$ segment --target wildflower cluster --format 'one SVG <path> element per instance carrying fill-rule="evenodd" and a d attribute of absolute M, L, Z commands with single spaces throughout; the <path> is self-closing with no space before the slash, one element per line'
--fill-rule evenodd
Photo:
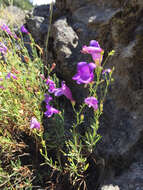
<path fill-rule="evenodd" d="M 61 86 L 61 88 L 56 88 L 56 86 L 54 82 L 50 79 L 48 78 L 46 81 L 47 86 L 48 84 L 49 90 L 48 88 L 49 93 L 54 93 L 55 96 L 59 96 L 63 95 L 67 97 L 66 98 L 72 101 L 74 101 L 72 95 L 72 94 L 69 88 L 65 83 L 65 81 L 62 81 Z"/>
<path fill-rule="evenodd" d="M 2 30 L 8 35 L 13 38 L 18 39 L 17 35 L 14 33 L 13 34 L 9 27 L 5 24 L 4 24 L 0 26 L 1 31 Z"/>
<path fill-rule="evenodd" d="M 67 150 L 65 155 L 70 161 L 66 169 L 69 170 L 70 174 L 72 177 L 73 184 L 76 184 L 78 180 L 82 183 L 82 179 L 86 170 L 90 166 L 86 159 L 91 156 L 95 149 L 96 144 L 100 140 L 101 136 L 97 133 L 99 126 L 99 119 L 103 111 L 103 103 L 105 99 L 109 85 L 112 79 L 112 69 L 104 69 L 102 65 L 103 56 L 104 52 L 97 41 L 91 40 L 89 46 L 83 46 L 81 53 L 88 54 L 92 56 L 93 62 L 89 63 L 85 62 L 79 62 L 77 65 L 77 73 L 71 78 L 79 84 L 83 84 L 86 86 L 84 87 L 89 89 L 89 96 L 85 98 L 83 104 L 81 105 L 79 110 L 76 110 L 73 103 L 73 109 L 76 116 L 76 120 L 71 131 L 72 133 L 72 139 L 66 142 Z M 94 112 L 91 118 L 92 122 L 91 125 L 85 127 L 85 132 L 82 136 L 77 128 L 84 122 L 84 111 L 87 106 L 92 108 Z M 87 152 L 84 154 L 81 152 Z M 95 157 L 91 159 L 96 159 Z"/>
<path fill-rule="evenodd" d="M 76 80 L 77 84 L 92 84 L 92 83 L 95 79 L 94 69 L 95 70 L 96 68 L 97 72 L 95 73 L 98 75 L 100 75 L 100 73 L 96 73 L 101 71 L 99 70 L 102 70 L 102 74 L 109 73 L 111 72 L 111 69 L 105 69 L 104 71 L 101 65 L 104 51 L 100 48 L 100 46 L 98 42 L 94 40 L 91 40 L 89 46 L 83 46 L 81 52 L 85 54 L 89 54 L 91 55 L 94 62 L 95 63 L 80 62 L 78 63 L 77 68 L 77 74 L 76 74 L 71 78 L 74 80 Z M 90 107 L 93 107 L 95 111 L 97 110 L 98 106 L 98 101 L 95 96 L 94 98 L 92 95 L 92 97 L 88 97 L 85 99 L 85 103 Z M 93 89 L 93 84 L 92 86 L 92 91 L 94 91 L 93 95 L 94 94 L 96 93 Z"/>
<path fill-rule="evenodd" d="M 31 37 L 29 33 L 25 27 L 21 25 L 20 32 L 21 37 L 23 32 L 27 34 L 31 39 L 31 45 L 33 53 L 33 60 L 30 59 L 29 54 L 21 38 L 18 38 L 16 34 L 12 32 L 6 24 L 2 24 L 0 27 L 0 52 L 2 56 L 0 59 L 0 104 L 1 108 L 0 115 L 0 121 L 3 121 L 7 125 L 20 128 L 28 128 L 25 130 L 29 131 L 29 123 L 31 120 L 31 128 L 40 129 L 40 123 L 37 123 L 37 119 L 38 117 L 40 122 L 40 112 L 38 103 L 40 99 L 42 100 L 43 97 L 40 92 L 42 90 L 39 88 L 41 85 L 40 74 L 39 72 L 42 67 L 40 63 L 42 63 L 40 57 L 39 59 Z M 27 58 L 27 64 L 26 66 L 21 57 Z M 38 92 L 40 96 L 38 98 Z"/>
<path fill-rule="evenodd" d="M 45 113 L 44 111 L 45 116 L 50 117 L 54 114 L 58 114 L 60 112 L 58 110 L 54 108 L 49 104 L 52 99 L 52 97 L 46 94 L 45 96 L 46 108 L 47 109 Z"/>
<path fill-rule="evenodd" d="M 77 104 L 71 91 L 68 85 L 63 80 L 60 84 L 55 74 L 51 76 L 51 72 L 55 66 L 55 64 L 50 68 L 44 66 L 41 59 L 37 53 L 36 45 L 27 29 L 22 25 L 20 29 L 21 34 L 28 35 L 30 39 L 29 45 L 32 47 L 32 60 L 28 51 L 20 37 L 13 33 L 7 25 L 4 24 L 0 26 L 0 31 L 2 34 L 0 38 L 0 106 L 0 126 L 2 126 L 2 131 L 9 128 L 9 131 L 16 129 L 24 131 L 29 134 L 34 136 L 35 139 L 40 152 L 45 159 L 45 163 L 51 167 L 55 171 L 60 171 L 62 175 L 68 172 L 73 185 L 82 180 L 85 173 L 89 167 L 88 158 L 94 152 L 96 144 L 101 137 L 97 132 L 99 127 L 99 119 L 103 111 L 103 104 L 110 83 L 112 78 L 112 73 L 113 69 L 104 69 L 102 63 L 104 51 L 100 46 L 98 42 L 94 40 L 90 41 L 89 46 L 83 46 L 81 53 L 87 54 L 91 55 L 93 61 L 89 63 L 85 62 L 79 62 L 77 65 L 77 70 L 75 74 L 72 78 L 78 85 L 82 85 L 89 90 L 89 93 L 80 106 L 75 104 Z M 71 123 L 70 136 L 68 139 L 64 127 L 64 110 L 58 105 L 56 101 L 60 96 L 65 96 L 71 103 L 72 110 L 75 115 L 74 119 Z M 84 135 L 80 132 L 79 128 L 81 124 L 85 124 L 85 119 L 84 114 L 91 107 L 94 115 L 91 116 L 92 124 L 85 127 Z M 51 133 L 46 131 L 49 125 L 44 123 L 44 127 L 42 126 L 43 118 L 49 119 L 49 121 L 54 123 L 54 126 L 52 126 Z M 48 151 L 50 150 L 54 151 L 54 158 L 48 156 Z M 44 73 L 48 72 L 48 77 L 45 78 Z M 40 105 L 44 100 L 44 108 Z M 20 47 L 16 49 L 15 44 L 16 44 Z"/>
<path fill-rule="evenodd" d="M 1 174 L 0 179 L 0 184 L 1 188 L 16 189 L 31 188 L 32 184 L 32 171 L 25 166 L 21 164 L 19 155 L 22 154 L 24 147 L 26 146 L 21 138 L 21 134 L 30 135 L 31 131 L 36 131 L 40 131 L 42 127 L 41 122 L 42 115 L 41 112 L 41 108 L 39 104 L 43 99 L 44 95 L 44 91 L 42 85 L 40 76 L 42 69 L 42 60 L 38 57 L 34 42 L 29 33 L 27 34 L 32 41 L 28 44 L 31 46 L 33 58 L 31 59 L 23 41 L 21 30 L 19 30 L 18 36 L 5 24 L 0 25 L 0 142 L 1 140 L 0 149 L 0 154 L 1 158 L 0 167 Z M 23 62 L 23 58 L 28 61 Z M 29 128 L 30 125 L 31 130 Z"/>
<path fill-rule="evenodd" d="M 94 151 L 95 147 L 97 143 L 101 137 L 97 132 L 99 127 L 99 119 L 103 111 L 103 103 L 110 83 L 112 78 L 112 69 L 104 69 L 102 66 L 102 61 L 104 52 L 97 41 L 92 40 L 88 46 L 83 46 L 81 52 L 85 54 L 89 54 L 92 56 L 93 62 L 88 63 L 86 62 L 79 62 L 77 65 L 77 72 L 72 78 L 78 84 L 84 84 L 89 90 L 89 96 L 85 98 L 83 103 L 80 107 L 80 111 L 75 109 L 76 102 L 73 98 L 70 88 L 66 84 L 63 80 L 60 88 L 57 88 L 55 82 L 50 75 L 46 80 L 44 76 L 40 77 L 45 81 L 45 83 L 48 87 L 48 93 L 50 94 L 45 94 L 46 112 L 43 114 L 49 118 L 57 114 L 61 114 L 61 112 L 55 108 L 51 106 L 51 101 L 54 99 L 50 96 L 53 95 L 56 97 L 63 95 L 69 100 L 71 101 L 74 112 L 77 120 L 72 122 L 71 135 L 71 139 L 65 140 L 64 134 L 62 139 L 65 148 L 61 150 L 61 147 L 55 151 L 58 152 L 62 152 L 61 157 L 56 158 L 59 160 L 60 170 L 56 162 L 54 164 L 48 157 L 47 150 L 44 142 L 43 146 L 45 153 L 41 149 L 41 153 L 45 158 L 47 164 L 55 169 L 59 170 L 64 173 L 65 171 L 70 173 L 72 183 L 76 184 L 77 181 L 82 179 L 83 176 L 89 165 L 87 159 Z M 94 112 L 94 117 L 91 117 L 92 121 L 91 126 L 87 126 L 83 137 L 78 129 L 78 128 L 84 121 L 84 113 L 86 109 L 86 105 L 87 106 L 92 108 Z M 65 165 L 61 166 L 61 160 L 63 156 L 67 159 Z M 104 89 L 100 92 L 96 92 L 100 89 Z M 83 155 L 83 151 L 87 153 Z M 64 117 L 62 115 L 62 120 Z M 43 143 L 43 138 L 41 135 Z M 55 138 L 56 141 L 56 135 Z M 49 147 L 49 145 L 46 146 Z"/>
<path fill-rule="evenodd" d="M 77 82 L 77 84 L 92 84 L 92 83 L 95 79 L 95 74 L 94 72 L 97 67 L 100 67 L 102 71 L 102 74 L 110 73 L 111 71 L 111 69 L 107 69 L 103 70 L 101 65 L 103 54 L 104 51 L 101 49 L 98 42 L 94 40 L 92 40 L 89 46 L 83 46 L 81 52 L 85 54 L 86 53 L 90 54 L 92 57 L 94 62 L 89 63 L 85 62 L 79 62 L 77 66 L 77 74 L 76 74 L 71 78 Z M 50 94 L 54 94 L 55 96 L 59 96 L 63 95 L 66 96 L 67 99 L 74 102 L 70 88 L 65 84 L 65 81 L 62 81 L 61 86 L 61 88 L 56 88 L 56 85 L 53 80 L 49 77 L 47 80 L 46 78 L 46 83 L 48 86 L 48 91 Z M 48 95 L 45 95 L 46 98 L 45 99 L 47 111 L 45 113 L 46 116 L 50 117 L 54 114 L 52 113 L 59 113 L 59 111 L 49 105 L 49 103 L 52 99 L 52 97 Z M 84 102 L 90 107 L 93 107 L 95 111 L 98 109 L 98 100 L 95 98 L 97 97 L 90 96 L 92 97 L 87 97 Z M 53 111 L 53 112 L 51 111 L 52 109 Z"/>

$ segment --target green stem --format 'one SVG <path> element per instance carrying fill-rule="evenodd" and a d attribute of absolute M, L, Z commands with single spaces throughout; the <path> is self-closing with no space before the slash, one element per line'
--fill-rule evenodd
<path fill-rule="evenodd" d="M 45 54 L 46 52 L 46 64 L 48 60 L 47 54 L 48 55 L 47 53 L 49 40 L 50 33 L 52 21 L 53 11 L 53 1 L 50 5 L 50 17 L 48 31 L 46 41 Z"/>

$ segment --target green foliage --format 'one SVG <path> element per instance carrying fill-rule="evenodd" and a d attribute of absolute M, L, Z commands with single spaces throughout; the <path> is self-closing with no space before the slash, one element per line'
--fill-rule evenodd
<path fill-rule="evenodd" d="M 58 125 L 63 121 L 64 116 L 58 117 L 59 120 L 52 131 L 59 131 L 59 127 L 63 128 L 62 129 L 62 133 L 59 132 L 58 134 L 55 132 L 56 135 L 53 135 L 54 138 L 50 141 L 50 131 L 48 136 L 46 134 L 47 138 L 43 139 L 44 133 L 38 133 L 35 131 L 33 131 L 38 138 L 40 144 L 41 141 L 42 148 L 40 150 L 43 157 L 45 158 L 46 164 L 50 166 L 55 171 L 59 171 L 63 174 L 68 173 L 69 175 L 70 183 L 78 189 L 86 189 L 86 180 L 85 175 L 89 167 L 88 158 L 92 158 L 94 163 L 96 159 L 93 157 L 96 146 L 101 137 L 98 133 L 98 130 L 100 125 L 99 121 L 100 117 L 103 113 L 103 104 L 108 91 L 109 86 L 112 80 L 112 73 L 114 69 L 110 70 L 104 70 L 102 66 L 98 65 L 95 70 L 95 75 L 96 81 L 88 84 L 89 89 L 89 93 L 91 97 L 96 97 L 98 101 L 98 109 L 94 109 L 93 115 L 89 116 L 91 121 L 91 124 L 85 127 L 85 134 L 81 135 L 79 128 L 81 124 L 85 122 L 84 118 L 84 114 L 87 108 L 87 106 L 84 101 L 80 106 L 80 109 L 76 109 L 75 102 L 71 102 L 75 116 L 76 120 L 72 123 L 72 127 L 69 134 L 71 134 L 70 139 L 66 139 L 64 130 L 63 125 Z M 54 158 L 48 156 L 48 150 L 54 150 Z M 61 133 L 62 134 L 60 139 L 63 143 L 58 143 L 58 139 Z M 109 53 L 110 57 L 114 52 L 113 51 Z M 53 119 L 57 117 L 58 116 L 53 116 Z M 58 146 L 62 144 L 65 146 Z M 64 164 L 62 161 L 64 158 Z M 52 75 L 50 78 L 52 79 Z M 56 160 L 55 162 L 52 160 Z M 50 146 L 55 145 L 56 146 Z"/>
<path fill-rule="evenodd" d="M 57 109 L 61 111 L 58 114 L 50 115 L 45 119 L 49 120 L 44 124 L 43 120 L 46 116 L 44 114 L 45 109 L 52 112 L 48 106 L 51 106 L 51 102 L 46 102 L 44 94 L 49 95 L 49 86 L 46 84 L 47 80 L 44 75 L 45 72 L 48 76 L 48 77 L 56 87 L 56 90 L 59 90 L 59 80 L 55 74 L 52 74 L 53 69 L 50 65 L 44 66 L 41 57 L 43 55 L 43 51 L 34 41 L 29 33 L 25 34 L 29 39 L 28 44 L 32 50 L 30 55 L 24 44 L 22 34 L 17 38 L 12 31 L 8 35 L 8 32 L 0 30 L 0 43 L 1 50 L 0 63 L 0 143 L 0 156 L 5 158 L 5 162 L 0 162 L 0 187 L 25 188 L 32 189 L 32 171 L 29 170 L 27 166 L 23 166 L 19 158 L 15 153 L 21 154 L 20 153 L 23 147 L 22 144 L 18 143 L 16 133 L 20 136 L 23 132 L 31 137 L 35 141 L 36 147 L 34 147 L 36 152 L 40 152 L 44 159 L 44 163 L 39 162 L 37 166 L 46 164 L 51 169 L 47 172 L 47 177 L 49 172 L 50 171 L 51 175 L 56 172 L 63 176 L 68 174 L 70 183 L 73 186 L 77 189 L 86 189 L 86 175 L 90 166 L 89 159 L 94 153 L 97 144 L 101 137 L 98 132 L 100 125 L 99 121 L 100 117 L 103 113 L 103 104 L 108 91 L 109 86 L 112 80 L 112 75 L 113 69 L 108 70 L 103 67 L 106 62 L 101 66 L 100 60 L 98 63 L 95 70 L 94 75 L 95 80 L 85 85 L 85 88 L 89 88 L 89 97 L 91 98 L 97 99 L 97 108 L 91 108 L 93 114 L 89 115 L 90 123 L 85 127 L 84 134 L 81 134 L 80 129 L 81 125 L 86 123 L 84 114 L 89 109 L 86 103 L 84 101 L 80 106 L 76 106 L 76 101 L 71 100 L 71 105 L 75 120 L 71 122 L 71 127 L 69 130 L 69 136 L 67 139 L 65 128 L 64 112 L 58 102 L 57 97 L 50 95 L 53 97 L 52 102 Z M 40 126 L 39 128 L 35 127 L 30 129 L 32 119 L 33 117 Z M 115 51 L 111 51 L 108 56 L 112 56 Z M 39 51 L 39 55 L 37 52 L 37 47 Z M 5 164 L 9 169 L 5 168 Z M 41 180 L 42 182 L 42 176 L 40 176 Z M 64 86 L 64 92 L 66 91 Z"/>
<path fill-rule="evenodd" d="M 2 47 L 7 47 L 5 54 L 1 53 L 0 56 L 0 121 L 0 156 L 1 160 L 0 167 L 0 188 L 5 189 L 32 189 L 33 171 L 29 169 L 26 165 L 23 166 L 21 162 L 19 156 L 24 153 L 22 152 L 26 146 L 20 137 L 23 132 L 28 135 L 30 135 L 30 121 L 33 116 L 41 121 L 42 114 L 40 105 L 43 99 L 44 89 L 43 91 L 42 80 L 39 72 L 43 70 L 40 57 L 38 57 L 37 52 L 36 45 L 29 34 L 30 41 L 28 42 L 31 48 L 32 54 L 31 58 L 27 50 L 24 45 L 22 35 L 20 37 L 16 37 L 12 31 L 11 31 L 10 35 L 5 31 L 0 30 L 0 42 L 5 42 Z"/>
<path fill-rule="evenodd" d="M 3 4 L 7 6 L 12 5 L 16 6 L 22 8 L 20 9 L 28 10 L 32 8 L 32 2 L 31 4 L 29 0 L 0 0 L 0 5 Z"/>
<path fill-rule="evenodd" d="M 11 162 L 9 166 L 11 168 L 11 172 L 8 172 L 4 171 L 1 165 L 1 162 L 0 165 L 0 188 L 7 190 L 8 189 L 22 189 L 29 188 L 27 189 L 32 190 L 32 185 L 31 180 L 32 182 L 32 177 L 31 177 L 32 175 L 29 169 L 26 167 L 21 166 L 21 163 L 19 159 L 18 160 L 12 161 Z"/>
<path fill-rule="evenodd" d="M 29 170 L 30 169 L 26 166 L 22 166 L 21 162 L 17 155 L 20 155 L 22 150 L 25 146 L 24 144 L 20 142 L 18 144 L 16 141 L 13 134 L 9 132 L 8 133 L 8 129 L 5 129 L 1 127 L 0 130 L 0 159 L 1 157 L 0 166 L 0 189 L 11 189 L 15 188 L 16 189 L 28 187 L 30 190 L 32 186 L 32 184 L 33 172 Z"/>
<path fill-rule="evenodd" d="M 0 114 L 0 124 L 2 120 L 2 122 L 5 127 L 15 126 L 19 129 L 25 129 L 23 130 L 29 129 L 29 122 L 34 115 L 39 120 L 41 115 L 40 110 L 39 102 L 43 100 L 43 96 L 40 92 L 41 85 L 40 70 L 42 70 L 41 66 L 41 62 L 40 58 L 38 58 L 36 50 L 34 46 L 34 42 L 31 41 L 31 47 L 33 47 L 33 60 L 30 58 L 26 48 L 25 48 L 23 43 L 22 43 L 20 37 L 18 42 L 21 47 L 21 51 L 15 49 L 15 39 L 5 38 L 5 42 L 7 39 L 7 44 L 9 44 L 8 49 L 9 49 L 5 57 L 7 61 L 7 64 L 1 60 L 0 69 L 3 86 L 4 90 L 0 91 L 0 103 L 1 107 Z M 8 73 L 10 73 L 16 77 L 16 79 L 12 78 L 14 77 L 7 78 Z M 21 57 L 24 56 L 25 62 L 23 64 Z"/>

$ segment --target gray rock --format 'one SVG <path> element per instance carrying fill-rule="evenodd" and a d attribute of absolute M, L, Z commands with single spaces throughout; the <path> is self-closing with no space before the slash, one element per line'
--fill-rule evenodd
<path fill-rule="evenodd" d="M 103 7 L 98 7 L 97 5 L 93 4 L 93 5 L 91 4 L 90 6 L 90 4 L 86 6 L 80 8 L 75 11 L 74 10 L 73 16 L 73 20 L 75 20 L 89 26 L 89 25 L 104 24 L 108 24 L 108 23 L 117 12 L 119 12 L 120 9 L 111 8 Z"/>
<path fill-rule="evenodd" d="M 66 17 L 63 17 L 59 19 L 53 24 L 52 31 L 52 35 L 54 40 L 53 45 L 54 43 L 54 51 L 57 61 L 57 69 L 60 75 L 62 75 L 62 77 L 66 79 L 67 78 L 71 77 L 71 69 L 72 69 L 74 64 L 76 64 L 76 62 L 74 62 L 75 58 L 74 56 L 73 58 L 73 51 L 76 50 L 77 50 L 78 44 L 78 37 L 72 27 L 68 25 L 68 23 Z M 69 68 L 70 66 L 70 70 Z"/>
<path fill-rule="evenodd" d="M 110 185 L 106 185 L 102 187 L 101 186 L 101 190 L 119 190 L 121 189 L 117 186 Z"/>
<path fill-rule="evenodd" d="M 70 0 L 58 0 L 56 1 L 56 5 L 60 10 L 64 11 L 62 10 L 65 9 L 72 11 L 70 12 L 73 12 L 79 8 L 83 7 L 83 6 L 91 4 L 95 4 L 99 6 L 106 7 L 118 7 L 118 9 L 121 5 L 122 4 L 120 0 L 119 1 L 117 0 L 118 1 L 110 0 L 99 0 L 101 1 L 95 0 L 72 0 L 74 1 Z"/>
<path fill-rule="evenodd" d="M 109 184 L 111 183 L 117 186 L 114 187 L 119 187 L 116 189 L 119 189 L 120 186 L 120 190 L 143 190 L 143 163 L 141 162 L 136 162 L 138 163 L 133 163 L 130 167 L 129 169 L 125 170 L 123 174 L 120 176 L 116 177 L 113 179 L 108 180 L 103 184 Z M 106 187 L 108 187 L 108 185 L 103 185 L 101 188 L 101 190 L 104 189 L 106 190 Z M 109 186 L 110 188 L 110 185 Z"/>
<path fill-rule="evenodd" d="M 33 16 L 45 17 L 48 17 L 49 15 L 49 5 L 40 5 L 42 6 L 38 6 L 33 9 L 33 14 L 32 12 Z"/>
<path fill-rule="evenodd" d="M 44 24 L 44 17 L 43 17 L 36 16 L 32 18 L 28 18 L 26 24 L 28 31 L 30 31 L 33 37 L 36 41 L 37 42 L 43 41 L 42 40 L 43 35 L 46 35 L 48 30 L 48 25 Z"/>
<path fill-rule="evenodd" d="M 72 90 L 74 99 L 78 102 L 81 102 L 86 94 L 87 90 L 82 87 L 83 86 L 76 85 L 72 78 L 75 73 L 75 69 L 78 61 L 80 61 L 82 55 L 80 54 L 81 46 L 78 37 L 76 33 L 70 25 L 69 25 L 66 17 L 62 17 L 59 19 L 53 24 L 51 32 L 51 35 L 53 39 L 53 54 L 56 59 L 56 70 L 57 75 L 60 79 L 65 80 L 67 84 L 71 89 Z M 78 89 L 79 91 L 79 93 L 75 93 Z M 82 94 L 82 98 L 81 96 Z"/>

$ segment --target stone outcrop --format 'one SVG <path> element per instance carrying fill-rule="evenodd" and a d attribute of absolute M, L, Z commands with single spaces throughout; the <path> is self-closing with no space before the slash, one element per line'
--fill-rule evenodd
<path fill-rule="evenodd" d="M 105 51 L 104 60 L 106 59 L 108 51 L 115 50 L 115 55 L 109 58 L 106 67 L 115 67 L 114 76 L 114 82 L 111 87 L 104 106 L 104 114 L 101 120 L 101 126 L 99 131 L 102 136 L 102 138 L 97 147 L 97 155 L 98 155 L 105 160 L 105 166 L 99 189 L 109 189 L 107 188 L 103 188 L 111 184 L 116 187 L 115 189 L 128 190 L 143 189 L 143 161 L 142 159 L 143 155 L 142 151 L 143 145 L 142 137 L 143 131 L 143 42 L 143 19 L 142 15 L 143 11 L 143 0 L 68 0 L 57 0 L 53 13 L 53 18 L 49 42 L 48 53 L 50 56 L 50 61 L 58 64 L 56 69 L 58 76 L 65 80 L 72 90 L 74 96 L 77 102 L 83 91 L 78 89 L 80 88 L 71 79 L 75 72 L 77 62 L 82 61 L 90 61 L 90 57 L 82 54 L 80 52 L 82 45 L 87 44 L 93 39 L 97 40 Z M 49 26 L 48 23 L 49 6 L 44 6 L 44 11 L 40 13 L 41 7 L 37 7 L 32 19 L 31 18 L 27 19 L 27 25 L 28 29 L 36 39 L 39 44 L 43 44 Z M 34 28 L 30 26 L 32 21 Z"/>

